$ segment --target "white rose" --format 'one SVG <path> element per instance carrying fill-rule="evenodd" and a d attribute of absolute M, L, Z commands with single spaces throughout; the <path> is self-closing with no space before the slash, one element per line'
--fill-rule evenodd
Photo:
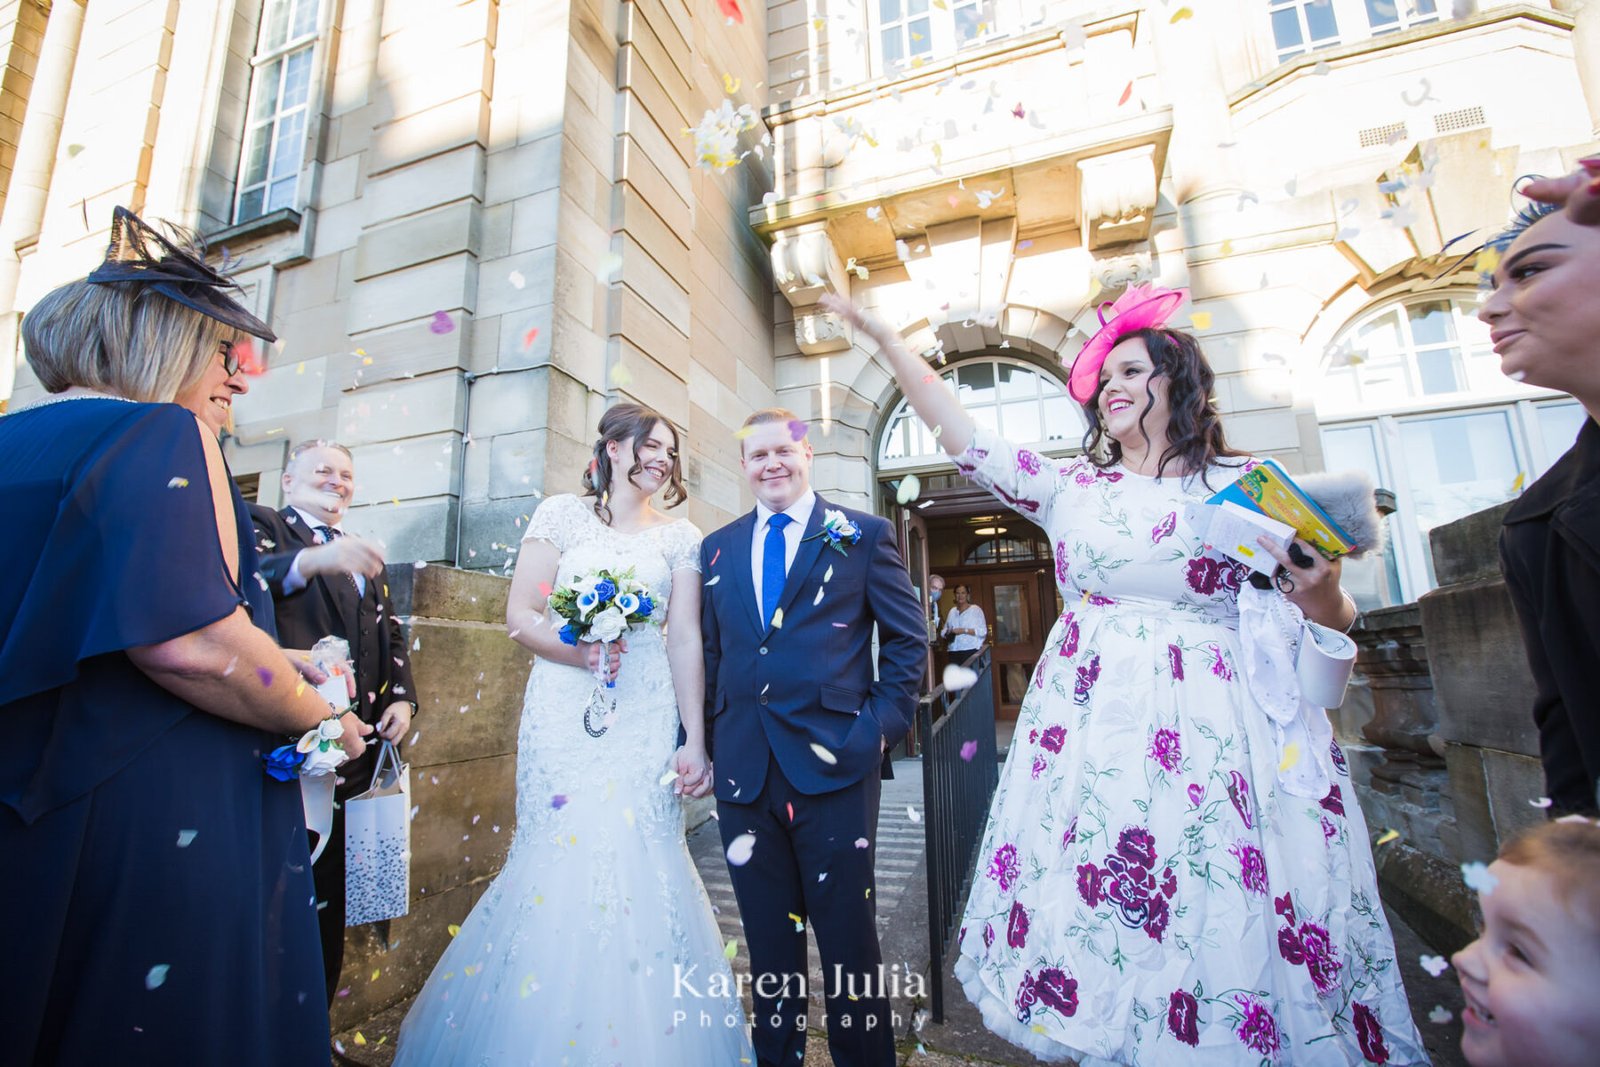
<path fill-rule="evenodd" d="M 589 633 L 594 639 L 602 641 L 615 641 L 627 628 L 626 616 L 615 605 L 601 612 L 592 621 Z"/>
<path fill-rule="evenodd" d="M 301 776 L 314 776 L 329 773 L 347 761 L 347 754 L 340 744 L 330 744 L 325 748 L 319 747 L 309 753 L 300 768 Z"/>

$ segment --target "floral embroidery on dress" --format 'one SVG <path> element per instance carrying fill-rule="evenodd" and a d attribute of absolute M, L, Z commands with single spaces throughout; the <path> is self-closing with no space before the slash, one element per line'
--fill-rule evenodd
<path fill-rule="evenodd" d="M 1151 531 L 1151 544 L 1157 544 L 1174 533 L 1176 528 L 1177 518 L 1176 511 L 1168 513 Z"/>
<path fill-rule="evenodd" d="M 1198 1019 L 1198 1003 L 1195 996 L 1185 990 L 1176 990 L 1170 995 L 1167 1019 L 1169 1031 L 1179 1041 L 1192 1047 L 1197 1047 L 1199 1038 Z"/>
<path fill-rule="evenodd" d="M 1147 756 L 1158 763 L 1168 773 L 1176 773 L 1182 760 L 1181 743 L 1178 733 L 1169 727 L 1157 730 L 1151 742 Z"/>
<path fill-rule="evenodd" d="M 1155 870 L 1157 856 L 1154 838 L 1144 827 L 1123 828 L 1115 851 L 1106 855 L 1102 867 L 1089 862 L 1078 867 L 1078 893 L 1091 908 L 1108 901 L 1116 908 L 1119 920 L 1130 929 L 1143 929 L 1150 938 L 1159 942 L 1164 936 L 1170 912 L 1168 901 L 1176 894 L 1176 877 L 1170 865 L 1162 869 L 1162 878 L 1158 885 Z"/>

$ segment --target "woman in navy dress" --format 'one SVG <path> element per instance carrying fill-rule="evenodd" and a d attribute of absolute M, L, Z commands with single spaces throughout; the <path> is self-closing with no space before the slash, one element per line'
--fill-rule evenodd
<path fill-rule="evenodd" d="M 0 895 L 4 926 L 0 990 L 7 1023 L 0 1064 L 328 1064 L 329 1037 L 305 830 L 298 788 L 266 777 L 261 754 L 328 717 L 328 708 L 251 616 L 254 560 L 250 527 L 235 505 L 215 437 L 174 400 L 231 360 L 227 346 L 247 331 L 271 339 L 270 330 L 222 293 L 228 282 L 118 208 L 109 258 L 93 275 L 45 295 L 22 326 L 29 363 L 52 396 L 0 420 L 0 554 L 9 576 L 0 585 Z"/>

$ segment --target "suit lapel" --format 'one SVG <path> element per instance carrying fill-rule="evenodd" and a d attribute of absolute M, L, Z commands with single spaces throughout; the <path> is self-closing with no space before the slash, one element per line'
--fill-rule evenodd
<path fill-rule="evenodd" d="M 724 575 L 731 575 L 730 593 L 739 603 L 750 626 L 758 633 L 764 632 L 755 599 L 752 571 L 752 543 L 755 515 L 753 510 L 728 526 L 729 540 L 725 550 L 726 559 L 722 561 Z"/>
<path fill-rule="evenodd" d="M 819 557 L 824 547 L 821 534 L 825 501 L 817 495 L 796 556 L 788 572 L 784 588 L 777 608 L 787 616 L 791 604 Z"/>

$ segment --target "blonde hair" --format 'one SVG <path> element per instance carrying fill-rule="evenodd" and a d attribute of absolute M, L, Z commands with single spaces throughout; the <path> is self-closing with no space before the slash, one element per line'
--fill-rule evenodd
<path fill-rule="evenodd" d="M 774 423 L 785 423 L 800 422 L 799 416 L 790 409 L 774 406 L 753 411 L 742 423 L 739 439 L 741 458 L 744 453 L 744 432 L 756 426 Z M 809 449 L 809 441 L 804 441 Z"/>
<path fill-rule="evenodd" d="M 1600 825 L 1585 817 L 1570 817 L 1542 824 L 1514 838 L 1502 847 L 1498 860 L 1514 866 L 1537 869 L 1549 874 L 1555 880 L 1557 893 L 1575 914 L 1589 923 L 1592 929 L 1600 932 Z"/>
<path fill-rule="evenodd" d="M 54 394 L 76 385 L 144 402 L 169 402 L 203 375 L 224 344 L 243 336 L 237 329 L 191 309 L 146 286 L 133 283 L 92 283 L 79 279 L 50 291 L 25 313 L 21 326 L 27 361 L 45 389 Z"/>

